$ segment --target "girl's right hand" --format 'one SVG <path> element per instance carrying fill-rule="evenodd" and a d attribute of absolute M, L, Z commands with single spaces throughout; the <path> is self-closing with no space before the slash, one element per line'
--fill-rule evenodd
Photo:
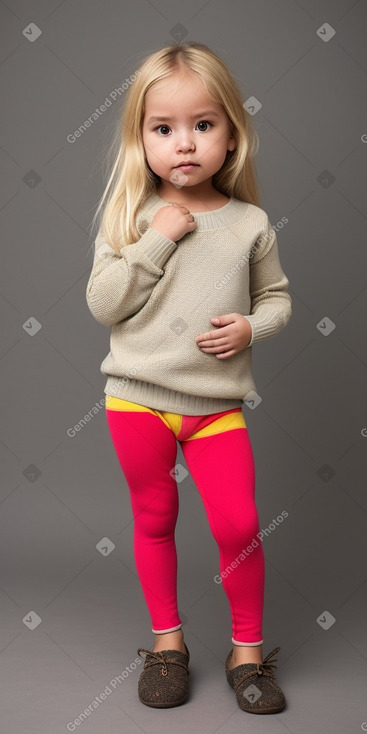
<path fill-rule="evenodd" d="M 194 230 L 197 226 L 193 216 L 185 206 L 172 202 L 172 206 L 163 206 L 157 211 L 151 223 L 151 227 L 170 239 L 175 242 L 182 238 L 185 234 Z"/>

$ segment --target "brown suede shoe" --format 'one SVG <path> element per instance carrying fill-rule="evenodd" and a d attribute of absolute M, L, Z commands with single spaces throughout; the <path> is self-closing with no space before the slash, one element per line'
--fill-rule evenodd
<path fill-rule="evenodd" d="M 144 648 L 137 648 L 137 653 L 144 652 L 146 656 L 143 670 L 140 676 L 138 684 L 138 693 L 140 701 L 146 705 L 161 708 L 179 706 L 187 700 L 189 691 L 188 687 L 189 663 L 190 654 L 185 642 L 184 644 L 187 653 L 172 649 L 154 652 Z"/>
<path fill-rule="evenodd" d="M 270 662 L 273 655 L 279 652 L 280 647 L 276 647 L 264 659 L 262 663 L 244 663 L 230 669 L 228 667 L 232 655 L 233 649 L 228 655 L 226 659 L 225 666 L 226 677 L 228 683 L 235 691 L 238 704 L 241 709 L 248 712 L 258 714 L 267 714 L 276 713 L 284 709 L 286 704 L 285 698 L 281 689 L 275 682 L 273 668 L 277 667 L 274 662 Z"/>

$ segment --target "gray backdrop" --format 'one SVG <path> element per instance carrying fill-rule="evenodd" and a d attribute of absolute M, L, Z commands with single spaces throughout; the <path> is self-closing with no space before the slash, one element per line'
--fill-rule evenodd
<path fill-rule="evenodd" d="M 365 460 L 367 443 L 366 380 L 366 206 L 367 109 L 366 1 L 280 0 L 170 2 L 143 0 L 136 3 L 8 0 L 1 3 L 2 195 L 1 199 L 2 405 L 1 456 L 1 717 L 7 734 L 25 732 L 156 733 L 169 726 L 176 732 L 229 733 L 241 731 L 342 734 L 367 730 L 365 698 L 367 665 L 366 610 L 366 529 Z M 133 559 L 133 524 L 127 485 L 115 455 L 102 406 L 104 379 L 98 367 L 109 350 L 109 330 L 96 322 L 86 306 L 85 291 L 92 263 L 90 222 L 103 187 L 101 166 L 123 95 L 114 91 L 136 70 L 145 56 L 178 38 L 206 43 L 228 63 L 247 99 L 254 96 L 261 104 L 253 119 L 261 143 L 256 163 L 261 183 L 262 204 L 274 226 L 285 216 L 289 221 L 278 234 L 281 263 L 289 280 L 294 314 L 286 330 L 253 348 L 254 375 L 262 401 L 255 409 L 243 408 L 253 446 L 257 471 L 257 502 L 262 530 L 285 509 L 289 516 L 263 537 L 266 566 L 264 655 L 279 644 L 277 678 L 288 700 L 287 710 L 271 717 L 254 717 L 240 710 L 224 675 L 224 658 L 232 647 L 229 605 L 223 588 L 213 581 L 218 571 L 218 553 L 197 488 L 189 475 L 179 485 L 180 507 L 176 538 L 179 561 L 179 607 L 191 659 L 191 699 L 182 707 L 160 710 L 139 703 L 136 686 L 143 664 L 136 665 L 137 647 L 152 647 L 154 638 Z M 107 98 L 113 101 L 78 138 L 74 134 Z M 177 462 L 186 465 L 178 443 Z M 83 419 L 98 404 L 89 422 Z"/>

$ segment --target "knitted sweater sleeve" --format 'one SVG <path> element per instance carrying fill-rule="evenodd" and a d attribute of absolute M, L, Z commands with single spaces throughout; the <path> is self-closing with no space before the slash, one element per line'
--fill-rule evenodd
<path fill-rule="evenodd" d="M 163 266 L 167 260 L 177 247 L 177 243 L 171 240 L 153 228 L 148 227 L 140 239 L 135 243 L 121 247 L 119 255 L 108 243 L 100 230 L 95 241 L 94 258 L 91 272 L 87 286 L 86 297 L 88 307 L 95 319 L 102 325 L 110 327 L 127 318 L 141 309 L 148 300 L 154 288 L 164 273 Z"/>
<path fill-rule="evenodd" d="M 288 291 L 290 283 L 282 269 L 279 257 L 278 246 L 275 232 L 271 227 L 268 218 L 264 232 L 257 240 L 259 246 L 254 257 L 250 261 L 250 284 L 251 310 L 249 315 L 245 315 L 252 327 L 252 336 L 247 348 L 258 342 L 264 341 L 274 336 L 286 326 L 292 314 L 292 302 Z"/>

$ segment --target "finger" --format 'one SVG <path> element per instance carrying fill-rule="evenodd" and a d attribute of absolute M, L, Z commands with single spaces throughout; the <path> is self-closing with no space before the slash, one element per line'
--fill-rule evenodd
<path fill-rule="evenodd" d="M 230 348 L 229 347 L 228 343 L 226 341 L 226 337 L 218 338 L 213 337 L 212 339 L 205 339 L 201 341 L 199 341 L 200 346 L 213 347 L 219 347 L 223 348 L 226 347 Z"/>
<path fill-rule="evenodd" d="M 201 342 L 211 342 L 214 340 L 219 340 L 218 334 L 210 332 L 202 335 L 199 335 L 199 337 L 196 337 L 196 341 Z"/>
<path fill-rule="evenodd" d="M 228 336 L 228 331 L 226 326 L 224 326 L 217 329 L 213 332 L 209 332 L 198 335 L 196 338 L 197 341 L 211 340 L 214 339 L 224 338 Z"/>
<path fill-rule="evenodd" d="M 236 354 L 236 352 L 235 350 L 231 350 L 231 351 L 224 353 L 222 353 L 216 354 L 216 357 L 220 359 L 226 358 L 231 356 L 235 354 Z"/>
<path fill-rule="evenodd" d="M 215 356 L 224 356 L 225 353 L 227 355 L 229 352 L 226 350 L 230 348 L 229 347 L 225 348 L 223 346 L 218 348 L 219 347 L 212 348 L 208 347 L 204 347 L 200 350 L 202 351 L 209 354 L 215 354 Z M 231 350 L 232 353 L 235 350 Z"/>
<path fill-rule="evenodd" d="M 230 349 L 230 345 L 224 344 L 226 345 L 221 344 L 223 345 L 211 346 L 205 346 L 199 347 L 203 350 L 201 351 L 212 352 L 210 353 L 216 352 L 220 353 L 221 352 Z"/>
<path fill-rule="evenodd" d="M 183 205 L 177 202 L 170 202 L 171 205 L 183 209 L 188 213 L 189 211 L 186 206 Z"/>

